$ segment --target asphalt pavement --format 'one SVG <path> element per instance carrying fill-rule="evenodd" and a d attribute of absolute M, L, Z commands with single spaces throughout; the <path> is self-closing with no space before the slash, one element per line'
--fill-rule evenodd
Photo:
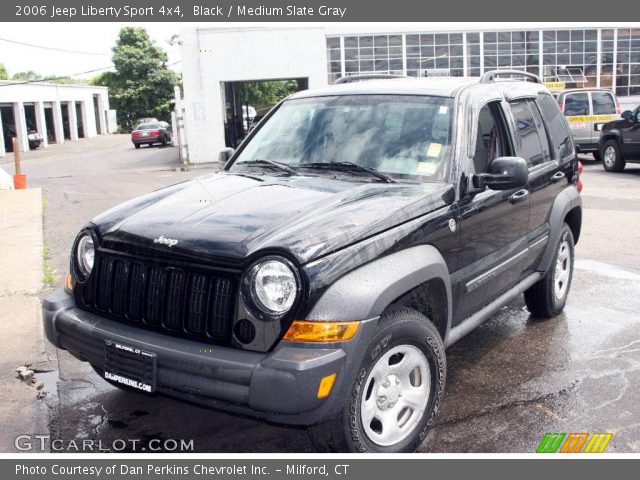
<path fill-rule="evenodd" d="M 607 452 L 640 452 L 640 251 L 640 165 L 619 174 L 607 173 L 588 156 L 584 156 L 584 228 L 576 252 L 576 269 L 565 313 L 546 322 L 531 319 L 520 298 L 448 350 L 448 376 L 444 403 L 434 428 L 421 446 L 421 452 L 533 452 L 546 432 L 613 432 Z M 192 442 L 195 452 L 313 452 L 305 431 L 283 428 L 182 403 L 170 399 L 123 391 L 106 384 L 89 366 L 74 359 L 66 352 L 53 350 L 56 370 L 43 379 L 50 416 L 49 432 L 61 447 L 71 451 L 73 443 L 83 439 L 101 440 L 102 445 L 113 445 L 115 440 L 139 440 L 142 446 L 151 440 Z M 24 155 L 23 168 L 31 185 L 43 187 L 45 198 L 45 242 L 51 254 L 50 262 L 58 286 L 67 267 L 70 246 L 78 230 L 96 214 L 123 201 L 149 191 L 215 170 L 214 165 L 180 172 L 176 147 L 134 149 L 125 136 L 111 136 L 85 140 Z"/>

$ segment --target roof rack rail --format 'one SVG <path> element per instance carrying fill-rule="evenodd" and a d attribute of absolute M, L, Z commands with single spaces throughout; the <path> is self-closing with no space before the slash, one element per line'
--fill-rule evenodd
<path fill-rule="evenodd" d="M 382 79 L 407 78 L 413 78 L 404 75 L 390 74 L 359 74 L 357 75 L 352 75 L 341 77 L 334 81 L 333 84 L 339 84 L 350 83 L 369 80 Z"/>
<path fill-rule="evenodd" d="M 509 76 L 510 78 L 519 77 L 523 77 L 524 81 L 529 80 L 541 84 L 542 82 L 539 77 L 531 73 L 525 71 L 515 70 L 492 70 L 484 73 L 480 79 L 480 83 L 489 83 L 497 80 L 503 76 Z"/>

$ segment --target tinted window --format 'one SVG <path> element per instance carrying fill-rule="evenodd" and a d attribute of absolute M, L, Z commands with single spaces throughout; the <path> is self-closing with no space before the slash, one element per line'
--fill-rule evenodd
<path fill-rule="evenodd" d="M 158 129 L 162 128 L 161 125 L 157 124 L 142 124 L 137 127 L 137 130 L 147 130 Z"/>
<path fill-rule="evenodd" d="M 587 93 L 572 93 L 566 95 L 564 101 L 564 112 L 565 116 L 589 115 L 589 99 Z"/>
<path fill-rule="evenodd" d="M 474 168 L 476 173 L 482 173 L 487 171 L 488 167 L 495 158 L 506 155 L 507 153 L 502 140 L 500 118 L 497 119 L 490 105 L 485 105 L 479 113 L 478 119 L 476 145 L 474 157 Z"/>
<path fill-rule="evenodd" d="M 593 111 L 594 115 L 603 114 L 617 114 L 616 105 L 612 94 L 608 92 L 598 92 L 594 91 L 592 94 Z"/>
<path fill-rule="evenodd" d="M 514 118 L 516 130 L 516 139 L 518 147 L 519 155 L 525 159 L 530 167 L 537 165 L 544 162 L 545 158 L 540 136 L 532 110 L 528 101 L 520 101 L 509 104 Z M 542 141 L 546 142 L 546 137 Z"/>
<path fill-rule="evenodd" d="M 547 130 L 550 136 L 550 141 L 554 159 L 562 159 L 572 154 L 572 141 L 569 129 L 555 100 L 548 94 L 540 94 L 538 98 L 538 104 L 542 112 L 544 120 L 547 126 Z"/>

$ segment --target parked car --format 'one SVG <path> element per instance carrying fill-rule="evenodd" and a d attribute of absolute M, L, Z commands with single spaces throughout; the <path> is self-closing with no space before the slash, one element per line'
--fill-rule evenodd
<path fill-rule="evenodd" d="M 607 171 L 619 172 L 623 170 L 627 163 L 640 163 L 640 106 L 633 111 L 626 111 L 622 113 L 622 119 L 607 123 L 603 126 L 599 140 L 598 146 L 603 166 Z"/>
<path fill-rule="evenodd" d="M 616 119 L 621 112 L 620 105 L 615 94 L 611 90 L 590 88 L 564 90 L 555 94 L 561 109 L 568 120 L 578 153 L 591 153 L 599 161 L 598 141 L 602 127 L 605 123 Z"/>
<path fill-rule="evenodd" d="M 251 129 L 252 125 L 257 114 L 256 110 L 253 106 L 249 105 L 242 105 L 243 119 L 243 127 L 246 133 Z"/>
<path fill-rule="evenodd" d="M 557 316 L 563 309 L 571 286 L 575 245 L 580 235 L 582 214 L 578 163 L 566 120 L 549 92 L 533 74 L 495 70 L 478 79 L 398 79 L 357 82 L 295 93 L 275 107 L 237 151 L 223 150 L 224 170 L 137 198 L 96 217 L 80 231 L 74 243 L 65 287 L 44 299 L 43 318 L 47 340 L 89 363 L 105 379 L 120 387 L 162 394 L 214 408 L 280 423 L 307 427 L 315 444 L 322 450 L 390 452 L 413 452 L 433 425 L 443 397 L 446 373 L 446 349 L 522 293 L 533 318 Z M 531 82 L 515 81 L 511 75 L 530 78 Z"/>
<path fill-rule="evenodd" d="M 43 140 L 42 135 L 32 128 L 28 126 L 27 131 L 27 137 L 29 149 L 33 150 L 38 148 L 42 144 Z M 5 147 L 6 151 L 10 152 L 13 151 L 13 138 L 17 136 L 16 130 L 13 126 L 9 125 L 4 128 L 4 134 L 3 132 Z"/>
<path fill-rule="evenodd" d="M 137 126 L 131 135 L 131 140 L 137 150 L 144 144 L 151 146 L 157 144 L 164 146 L 172 142 L 172 130 L 170 125 L 166 122 L 154 122 L 150 123 L 143 123 Z"/>

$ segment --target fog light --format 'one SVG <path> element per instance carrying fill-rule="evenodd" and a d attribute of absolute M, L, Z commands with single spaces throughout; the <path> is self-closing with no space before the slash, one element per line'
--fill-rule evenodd
<path fill-rule="evenodd" d="M 284 340 L 303 342 L 330 342 L 345 341 L 351 339 L 355 334 L 359 326 L 359 322 L 355 321 L 351 322 L 327 322 L 294 320 L 284 336 Z"/>
<path fill-rule="evenodd" d="M 67 272 L 64 278 L 64 288 L 68 293 L 72 293 L 74 286 L 74 281 L 73 277 L 70 272 Z"/>
<path fill-rule="evenodd" d="M 337 375 L 333 373 L 322 378 L 319 385 L 317 393 L 317 398 L 322 399 L 328 397 L 331 392 L 333 386 Z"/>

